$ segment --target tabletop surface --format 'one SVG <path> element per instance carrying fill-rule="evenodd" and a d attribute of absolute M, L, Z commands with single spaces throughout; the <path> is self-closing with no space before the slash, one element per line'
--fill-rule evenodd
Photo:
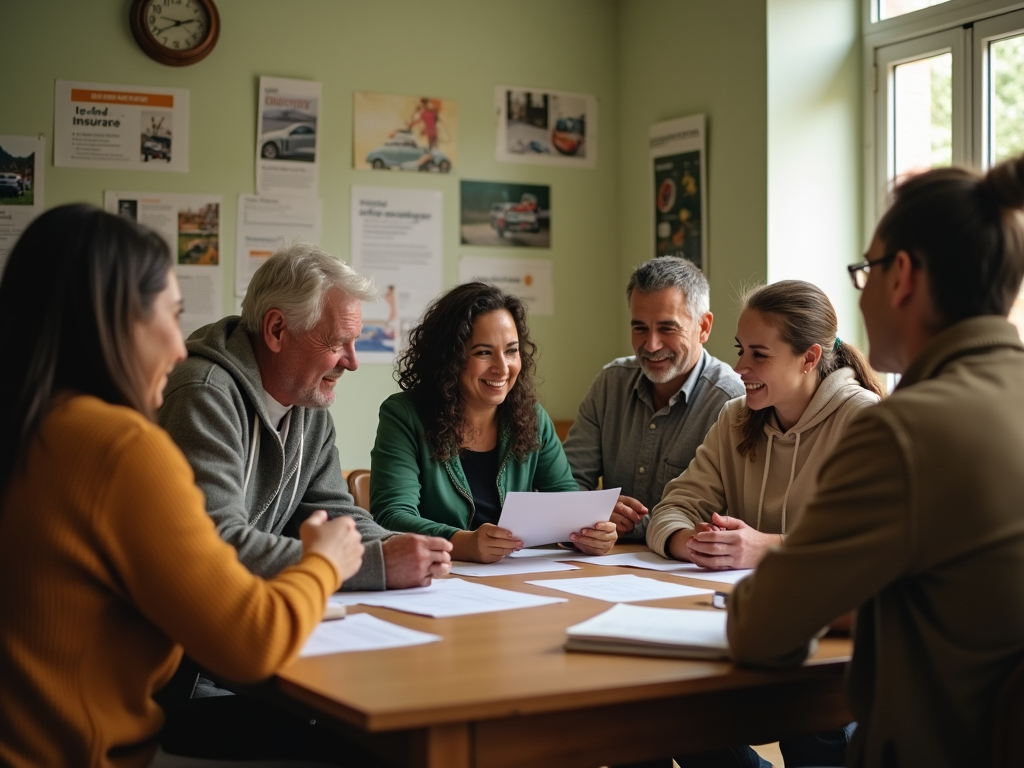
<path fill-rule="evenodd" d="M 569 599 L 564 603 L 439 620 L 381 608 L 350 606 L 349 612 L 365 611 L 390 622 L 443 636 L 443 641 L 405 648 L 301 658 L 279 673 L 276 682 L 281 691 L 340 720 L 373 732 L 602 705 L 772 684 L 782 676 L 798 679 L 834 674 L 850 658 L 850 640 L 824 638 L 814 656 L 802 668 L 778 672 L 736 668 L 731 663 L 564 651 L 566 628 L 609 609 L 613 603 L 580 597 L 524 583 L 529 580 L 628 574 L 728 592 L 729 586 L 646 570 L 578 564 L 581 570 L 482 578 L 463 577 L 490 586 Z M 648 601 L 637 605 L 715 610 L 708 595 Z M 615 552 L 643 549 L 641 545 L 618 545 Z"/>

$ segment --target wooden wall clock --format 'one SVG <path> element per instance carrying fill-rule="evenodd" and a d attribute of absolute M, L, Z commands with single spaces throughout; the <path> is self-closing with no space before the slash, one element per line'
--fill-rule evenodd
<path fill-rule="evenodd" d="M 130 23 L 133 34 L 139 46 L 146 54 L 159 63 L 171 66 L 184 66 L 194 64 L 209 55 L 217 43 L 220 30 L 219 14 L 213 0 L 133 0 L 130 15 Z"/>

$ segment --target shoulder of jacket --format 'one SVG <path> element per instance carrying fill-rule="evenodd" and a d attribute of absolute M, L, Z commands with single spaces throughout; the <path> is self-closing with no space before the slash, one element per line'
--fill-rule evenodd
<path fill-rule="evenodd" d="M 727 394 L 730 399 L 738 397 L 746 393 L 741 379 L 734 369 L 723 361 L 709 354 L 702 376 L 719 390 Z"/>

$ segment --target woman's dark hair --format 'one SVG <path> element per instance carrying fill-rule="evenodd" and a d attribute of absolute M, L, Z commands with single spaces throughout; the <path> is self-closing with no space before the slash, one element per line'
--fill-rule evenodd
<path fill-rule="evenodd" d="M 466 346 L 472 335 L 474 323 L 478 317 L 499 310 L 507 310 L 513 319 L 518 333 L 521 369 L 514 385 L 498 411 L 501 429 L 510 428 L 512 454 L 521 461 L 538 446 L 538 429 L 534 380 L 536 346 L 530 339 L 526 318 L 526 307 L 520 299 L 488 284 L 472 282 L 457 286 L 438 298 L 428 307 L 422 321 L 410 334 L 410 344 L 399 357 L 395 377 L 401 389 L 409 393 L 424 426 L 426 439 L 435 457 L 444 462 L 459 452 L 465 441 L 464 405 L 458 381 L 468 362 Z"/>
<path fill-rule="evenodd" d="M 1021 219 L 1021 209 L 1024 205 L 1024 160 L 1023 156 L 996 165 L 983 175 L 967 168 L 936 168 L 908 178 L 897 185 L 892 194 L 891 205 L 879 222 L 876 233 L 888 254 L 903 250 L 923 261 L 932 299 L 943 327 L 975 315 L 1005 315 L 1009 313 L 1024 275 L 1024 230 Z"/>
<path fill-rule="evenodd" d="M 881 396 L 883 391 L 876 375 L 861 352 L 855 347 L 837 338 L 838 321 L 835 311 L 827 296 L 816 285 L 800 280 L 786 280 L 752 289 L 742 299 L 743 309 L 757 311 L 778 331 L 781 338 L 796 354 L 800 355 L 816 343 L 821 347 L 822 353 L 816 366 L 819 382 L 840 368 L 850 367 L 861 386 Z M 738 452 L 752 461 L 756 459 L 756 448 L 774 408 L 768 407 L 760 410 L 744 409 L 743 419 L 737 426 L 742 430 L 743 438 L 737 448 Z"/>
<path fill-rule="evenodd" d="M 145 383 L 134 352 L 134 324 L 150 315 L 155 297 L 165 289 L 172 262 L 168 247 L 157 234 L 128 220 L 87 204 L 64 205 L 43 213 L 24 231 L 11 253 L 0 284 L 0 326 L 10 329 L 5 357 L 7 374 L 0 378 L 0 497 L 44 420 L 56 394 L 66 391 L 92 395 L 110 403 L 128 406 L 152 417 L 152 409 L 145 396 Z"/>

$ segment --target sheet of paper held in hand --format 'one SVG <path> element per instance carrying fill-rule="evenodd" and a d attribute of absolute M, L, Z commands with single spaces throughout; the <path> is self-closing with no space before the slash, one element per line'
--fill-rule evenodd
<path fill-rule="evenodd" d="M 380 607 L 437 618 L 442 618 L 538 606 L 566 602 L 565 598 L 553 598 L 501 589 L 453 578 L 434 579 L 430 586 L 426 587 L 380 592 L 337 592 L 329 598 L 329 604 L 360 604 Z"/>
<path fill-rule="evenodd" d="M 610 602 L 629 602 L 662 599 L 674 597 L 687 597 L 705 594 L 713 594 L 713 590 L 699 588 L 631 575 L 612 575 L 614 576 L 572 578 L 526 581 L 529 584 L 566 592 L 577 595 Z"/>
<path fill-rule="evenodd" d="M 507 492 L 498 525 L 510 531 L 524 543 L 524 548 L 570 540 L 570 534 L 610 519 L 621 488 L 596 491 L 564 492 Z"/>
<path fill-rule="evenodd" d="M 318 625 L 307 640 L 299 655 L 301 657 L 358 651 L 389 649 L 424 644 L 443 640 L 441 636 L 417 631 L 381 620 L 369 614 L 352 614 L 341 620 L 325 622 Z"/>
<path fill-rule="evenodd" d="M 594 557 L 574 555 L 563 559 L 601 566 L 631 567 L 664 572 L 676 576 L 722 583 L 735 584 L 752 573 L 754 569 L 718 570 L 709 570 L 692 563 L 679 561 L 665 558 L 653 552 L 634 552 Z"/>
<path fill-rule="evenodd" d="M 728 658 L 729 648 L 726 633 L 727 614 L 722 611 L 710 611 L 645 607 L 619 604 L 601 614 L 567 629 L 568 640 L 566 645 L 567 649 L 677 657 L 710 658 Z"/>

